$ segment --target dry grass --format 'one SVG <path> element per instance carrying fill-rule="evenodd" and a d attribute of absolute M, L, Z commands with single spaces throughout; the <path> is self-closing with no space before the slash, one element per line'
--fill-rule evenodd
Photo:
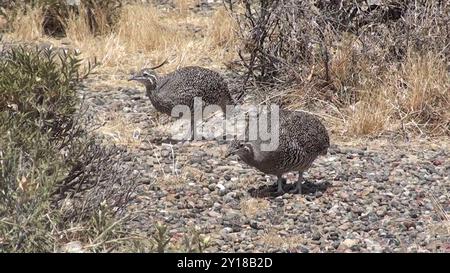
<path fill-rule="evenodd" d="M 6 29 L 8 24 L 8 20 L 2 15 L 0 15 L 0 31 L 2 31 Z"/>
<path fill-rule="evenodd" d="M 187 166 L 182 167 L 180 170 L 176 170 L 172 169 L 169 173 L 165 171 L 160 163 L 158 164 L 161 166 L 157 166 L 155 169 L 158 173 L 158 175 L 154 182 L 154 186 L 155 185 L 162 189 L 169 190 L 176 189 L 185 188 L 188 182 L 191 181 L 200 184 L 206 179 L 205 173 L 198 169 Z M 158 158 L 157 161 L 162 160 L 160 157 L 156 156 Z"/>
<path fill-rule="evenodd" d="M 432 135 L 449 134 L 450 117 L 448 111 L 450 107 L 450 77 L 444 64 L 439 57 L 430 53 L 423 55 L 412 53 L 407 58 L 405 62 L 401 64 L 400 69 L 390 68 L 382 75 L 378 81 L 367 81 L 358 92 L 361 100 L 349 108 L 349 114 L 348 133 L 359 135 L 368 135 L 379 134 L 387 130 L 394 131 L 417 132 L 423 135 L 425 130 Z M 363 75 L 368 79 L 369 75 Z"/>
<path fill-rule="evenodd" d="M 398 100 L 402 111 L 407 117 L 408 121 L 414 121 L 426 127 L 430 127 L 431 132 L 444 130 L 448 133 L 450 122 L 450 117 L 448 109 L 450 109 L 450 76 L 447 69 L 447 64 L 437 55 L 430 53 L 423 55 L 413 54 L 408 58 L 401 71 L 403 89 L 402 92 L 398 92 Z"/>
<path fill-rule="evenodd" d="M 130 147 L 138 147 L 141 145 L 141 141 L 139 137 L 141 129 L 136 127 L 131 123 L 125 119 L 125 117 L 115 112 L 110 112 L 99 118 L 99 122 L 103 124 L 103 125 L 95 131 L 100 134 L 105 135 L 115 144 Z"/>
<path fill-rule="evenodd" d="M 236 30 L 237 26 L 234 20 L 224 7 L 220 7 L 214 14 L 209 25 L 207 33 L 208 37 L 210 37 L 211 41 L 213 47 L 217 48 L 234 49 L 235 46 L 239 44 Z"/>
<path fill-rule="evenodd" d="M 269 232 L 265 234 L 261 237 L 259 241 L 268 248 L 272 247 L 277 248 L 286 248 L 290 249 L 295 248 L 302 244 L 304 240 L 301 236 L 297 235 L 293 235 L 288 237 L 282 236 L 280 236 L 277 232 L 273 231 L 269 231 Z"/>
<path fill-rule="evenodd" d="M 175 8 L 175 10 L 178 16 L 185 17 L 189 15 L 190 13 L 190 9 L 194 7 L 197 4 L 201 2 L 198 0 L 174 0 Z"/>
<path fill-rule="evenodd" d="M 154 65 L 161 62 L 167 58 L 170 62 L 160 69 L 161 73 L 169 72 L 179 67 L 189 65 L 199 65 L 214 69 L 224 68 L 226 63 L 236 58 L 234 31 L 231 19 L 222 8 L 216 13 L 209 15 L 196 15 L 191 8 L 195 5 L 197 1 L 187 0 L 178 0 L 175 9 L 160 9 L 150 5 L 137 4 L 124 6 L 115 28 L 109 31 L 102 31 L 105 35 L 94 36 L 89 28 L 87 14 L 83 13 L 78 16 L 70 15 L 66 23 L 67 37 L 61 40 L 43 36 L 40 22 L 43 18 L 37 10 L 17 18 L 13 32 L 8 35 L 9 39 L 19 41 L 41 40 L 59 46 L 65 44 L 78 49 L 83 53 L 85 59 L 91 60 L 96 59 L 100 65 L 96 71 L 99 76 L 92 87 L 97 90 L 99 86 L 107 86 L 117 88 L 118 85 L 125 86 L 136 86 L 134 82 L 129 84 L 126 80 L 131 72 L 146 66 Z M 99 25 L 104 27 L 107 23 Z"/>
<path fill-rule="evenodd" d="M 157 179 L 155 179 L 154 184 L 155 185 L 159 187 L 161 189 L 167 190 L 174 189 L 180 189 L 185 187 L 186 185 L 186 181 L 183 176 L 178 175 L 170 174 L 166 174 L 161 176 L 158 175 Z"/>
<path fill-rule="evenodd" d="M 325 119 L 331 130 L 345 136 L 377 136 L 387 133 L 397 133 L 408 136 L 422 135 L 437 136 L 450 134 L 450 77 L 446 64 L 438 54 L 430 52 L 419 53 L 409 49 L 404 60 L 394 65 L 376 63 L 365 56 L 360 43 L 357 38 L 350 36 L 345 36 L 330 56 L 329 71 L 329 83 L 332 88 L 332 93 L 321 85 L 316 83 L 317 79 L 325 79 L 325 67 L 319 64 L 311 69 L 311 76 L 306 80 L 304 85 L 296 86 L 291 90 L 287 92 L 285 99 L 291 109 L 301 108 L 312 101 L 315 105 L 319 103 L 324 110 L 319 114 Z"/>
<path fill-rule="evenodd" d="M 20 40 L 27 41 L 34 41 L 42 37 L 43 31 L 42 27 L 43 19 L 43 15 L 41 10 L 36 8 L 32 9 L 31 7 L 19 12 L 12 23 L 12 27 L 14 30 L 14 36 Z"/>
<path fill-rule="evenodd" d="M 363 4 L 352 1 L 342 1 L 341 5 L 324 4 L 321 8 L 311 2 L 299 4 L 294 1 L 283 1 L 255 12 L 264 1 L 255 1 L 244 0 L 235 2 L 234 7 L 245 6 L 246 16 L 240 17 L 239 36 L 248 37 L 247 49 L 252 50 L 252 54 L 240 54 L 240 60 L 245 63 L 243 70 L 251 79 L 250 85 L 263 86 L 252 94 L 258 101 L 270 100 L 277 103 L 280 96 L 287 107 L 295 109 L 306 100 L 310 100 L 309 106 L 326 106 L 324 115 L 332 116 L 330 124 L 336 124 L 343 135 L 362 135 L 377 136 L 383 133 L 409 135 L 449 135 L 449 115 L 444 109 L 449 109 L 448 94 L 448 62 L 450 54 L 448 36 L 442 26 L 447 25 L 445 14 L 450 6 L 424 3 L 413 5 L 402 5 L 402 15 L 400 19 L 386 19 L 381 12 L 356 12 Z M 350 20 L 339 18 L 343 6 L 353 7 L 355 17 Z M 297 11 L 298 16 L 284 16 L 287 10 Z M 356 32 L 353 26 L 365 21 Z M 282 93 L 289 88 L 293 90 L 286 95 Z"/>
<path fill-rule="evenodd" d="M 336 50 L 332 55 L 330 62 L 330 74 L 329 76 L 333 86 L 338 90 L 345 90 L 346 88 L 358 86 L 358 75 L 361 73 L 368 73 L 367 68 L 368 64 L 365 62 L 361 62 L 361 57 L 362 45 L 355 36 L 348 35 L 343 37 L 341 42 L 336 46 Z M 346 96 L 340 96 L 345 100 Z"/>
<path fill-rule="evenodd" d="M 258 215 L 264 214 L 269 208 L 270 207 L 270 203 L 268 200 L 264 199 L 249 198 L 241 201 L 240 206 L 242 212 L 245 216 L 250 217 L 254 217 Z"/>
<path fill-rule="evenodd" d="M 378 134 L 386 129 L 389 124 L 389 118 L 392 111 L 391 111 L 388 100 L 386 98 L 383 93 L 378 93 L 379 90 L 370 90 L 365 94 L 363 95 L 363 99 L 350 108 L 350 116 L 348 120 L 347 129 L 351 134 L 358 135 L 371 135 Z"/>
<path fill-rule="evenodd" d="M 306 104 L 319 104 L 324 111 L 319 113 L 325 120 L 331 131 L 343 136 L 378 136 L 386 132 L 399 132 L 409 135 L 417 134 L 444 135 L 450 134 L 450 78 L 447 71 L 447 65 L 438 54 L 428 53 L 420 54 L 409 50 L 406 58 L 399 63 L 391 66 L 372 60 L 366 56 L 361 40 L 357 36 L 346 35 L 330 48 L 329 73 L 329 84 L 331 90 L 323 85 L 325 66 L 320 60 L 311 67 L 309 75 L 305 77 L 302 85 L 291 87 L 292 91 L 283 91 L 277 95 L 285 97 L 286 107 L 293 109 L 303 108 Z M 102 35 L 95 37 L 89 29 L 87 14 L 69 16 L 66 27 L 67 37 L 61 40 L 45 37 L 41 28 L 42 16 L 40 11 L 30 9 L 16 17 L 15 21 L 11 24 L 14 30 L 7 38 L 22 41 L 46 41 L 58 46 L 67 44 L 80 50 L 88 61 L 95 58 L 101 65 L 97 68 L 97 79 L 91 82 L 91 88 L 95 90 L 122 87 L 137 87 L 136 83 L 126 81 L 130 73 L 140 68 L 157 64 L 168 58 L 169 63 L 159 69 L 162 74 L 187 65 L 199 65 L 217 70 L 225 68 L 226 64 L 237 58 L 236 53 L 240 44 L 235 21 L 225 8 L 221 7 L 209 15 L 194 13 L 195 0 L 176 0 L 174 9 L 164 9 L 142 4 L 127 5 L 122 8 L 121 15 L 114 29 L 107 30 L 106 13 L 96 9 Z"/>
<path fill-rule="evenodd" d="M 69 17 L 66 23 L 66 34 L 69 40 L 78 43 L 84 42 L 85 43 L 92 40 L 94 36 L 90 30 L 88 22 L 88 16 L 85 9 L 81 9 L 80 13 L 79 15 L 74 12 L 70 12 Z"/>
<path fill-rule="evenodd" d="M 169 64 L 161 68 L 162 72 L 170 71 L 179 67 L 189 65 L 201 65 L 212 68 L 223 68 L 223 65 L 234 58 L 235 54 L 233 49 L 234 43 L 238 43 L 236 39 L 230 39 L 228 43 L 218 46 L 217 37 L 224 37 L 231 38 L 230 34 L 233 30 L 229 30 L 227 35 L 226 28 L 232 28 L 233 24 L 216 29 L 211 29 L 211 26 L 220 21 L 226 19 L 223 12 L 213 14 L 212 16 L 201 16 L 193 14 L 185 5 L 192 5 L 194 1 L 177 1 L 186 14 L 181 18 L 178 11 L 164 11 L 151 6 L 133 5 L 125 7 L 118 25 L 117 35 L 120 43 L 124 45 L 129 57 L 133 54 L 141 54 L 141 62 L 134 62 L 134 67 L 137 67 L 155 64 L 160 62 L 167 58 L 169 59 Z"/>
<path fill-rule="evenodd" d="M 129 51 L 134 52 L 143 51 L 141 52 L 163 51 L 173 44 L 181 44 L 183 40 L 183 33 L 178 30 L 176 24 L 168 24 L 167 20 L 172 19 L 162 15 L 161 11 L 152 6 L 147 6 L 133 5 L 131 6 L 126 6 L 122 12 L 121 18 L 118 24 L 118 36 L 122 43 L 126 46 Z"/>

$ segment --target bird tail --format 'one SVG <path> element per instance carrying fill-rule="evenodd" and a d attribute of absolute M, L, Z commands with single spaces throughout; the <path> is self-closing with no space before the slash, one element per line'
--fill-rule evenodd
<path fill-rule="evenodd" d="M 238 104 L 244 96 L 245 95 L 245 91 L 242 91 L 234 97 L 233 100 L 235 104 Z"/>
<path fill-rule="evenodd" d="M 230 86 L 229 88 L 228 86 L 228 92 L 233 104 L 236 105 L 240 103 L 243 98 L 245 94 L 245 90 L 238 90 L 240 89 L 234 86 Z"/>

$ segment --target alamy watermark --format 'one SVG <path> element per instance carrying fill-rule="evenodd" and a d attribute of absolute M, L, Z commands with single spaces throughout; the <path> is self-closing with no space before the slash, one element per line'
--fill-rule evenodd
<path fill-rule="evenodd" d="M 200 140 L 204 139 L 209 140 L 231 140 L 235 139 L 243 141 L 260 141 L 260 145 L 261 151 L 272 151 L 277 149 L 279 144 L 279 106 L 274 104 L 268 105 L 226 105 L 226 113 L 222 114 L 220 105 L 209 105 L 205 106 L 200 96 L 194 99 L 194 105 L 193 109 L 186 105 L 177 105 L 172 110 L 172 117 L 179 118 L 171 127 L 170 131 L 173 139 L 184 140 Z"/>

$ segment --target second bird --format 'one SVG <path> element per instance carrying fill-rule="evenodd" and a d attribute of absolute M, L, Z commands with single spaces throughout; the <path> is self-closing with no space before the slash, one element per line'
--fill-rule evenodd
<path fill-rule="evenodd" d="M 196 66 L 189 66 L 178 69 L 166 75 L 158 75 L 154 69 L 163 65 L 164 63 L 156 67 L 143 69 L 130 79 L 142 83 L 146 88 L 146 94 L 149 98 L 157 111 L 170 115 L 174 106 L 179 105 L 186 105 L 192 110 L 194 107 L 194 97 L 201 97 L 204 105 L 219 105 L 225 114 L 226 105 L 232 105 L 234 102 L 229 92 L 227 84 L 221 75 L 214 71 L 204 68 Z"/>
<path fill-rule="evenodd" d="M 295 191 L 301 194 L 301 187 L 303 180 L 303 172 L 308 169 L 319 155 L 325 155 L 330 145 L 327 130 L 317 117 L 309 113 L 281 110 L 279 113 L 279 147 L 272 151 L 263 151 L 261 148 L 261 140 L 244 142 L 236 140 L 232 141 L 228 148 L 227 156 L 235 154 L 239 156 L 244 162 L 267 174 L 277 175 L 278 194 L 284 193 L 282 178 L 283 173 L 296 171 L 299 173 Z"/>

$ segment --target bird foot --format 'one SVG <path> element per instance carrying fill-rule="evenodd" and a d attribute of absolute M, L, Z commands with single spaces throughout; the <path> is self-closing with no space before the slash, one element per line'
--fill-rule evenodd
<path fill-rule="evenodd" d="M 284 189 L 280 189 L 282 190 L 278 189 L 275 193 L 276 196 L 281 196 L 285 194 L 286 192 L 285 193 Z"/>
<path fill-rule="evenodd" d="M 302 190 L 297 188 L 295 188 L 291 190 L 290 189 L 289 193 L 294 194 L 302 194 Z"/>
<path fill-rule="evenodd" d="M 290 191 L 290 193 L 295 194 L 302 194 L 302 184 L 298 182 L 297 183 L 294 188 Z"/>

